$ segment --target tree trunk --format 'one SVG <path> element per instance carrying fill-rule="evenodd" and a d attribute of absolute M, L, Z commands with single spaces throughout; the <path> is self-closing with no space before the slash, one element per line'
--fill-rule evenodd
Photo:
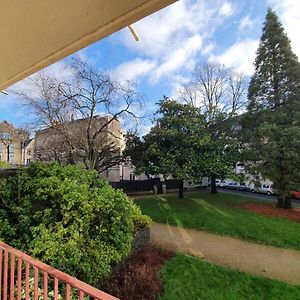
<path fill-rule="evenodd" d="M 161 185 L 162 187 L 162 193 L 165 194 L 166 194 L 166 183 L 164 180 Z"/>
<path fill-rule="evenodd" d="M 184 196 L 183 197 L 184 187 L 184 182 L 182 178 L 180 181 L 179 179 L 179 197 L 181 200 Z"/>
<path fill-rule="evenodd" d="M 216 176 L 214 175 L 212 175 L 211 178 L 210 188 L 210 192 L 211 194 L 215 194 L 217 193 L 216 182 Z"/>
<path fill-rule="evenodd" d="M 291 198 L 288 196 L 284 196 L 278 195 L 276 207 L 285 209 L 289 209 L 292 208 L 291 202 Z"/>
<path fill-rule="evenodd" d="M 68 164 L 75 165 L 75 160 L 74 159 L 73 152 L 71 151 L 69 151 L 67 159 Z"/>
<path fill-rule="evenodd" d="M 10 160 L 10 145 L 8 145 L 7 148 L 7 161 L 9 164 Z"/>
<path fill-rule="evenodd" d="M 158 193 L 158 185 L 159 184 L 155 183 L 153 185 L 153 190 L 155 195 L 159 194 Z"/>

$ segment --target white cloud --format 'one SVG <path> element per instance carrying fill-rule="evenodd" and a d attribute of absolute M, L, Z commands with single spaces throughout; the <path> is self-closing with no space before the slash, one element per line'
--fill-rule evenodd
<path fill-rule="evenodd" d="M 259 41 L 250 39 L 246 39 L 237 42 L 230 47 L 222 54 L 217 56 L 213 55 L 210 56 L 210 60 L 215 60 L 223 64 L 247 75 L 251 75 L 254 70 L 253 64 L 255 59 Z M 290 0 L 267 0 L 268 4 L 275 10 L 279 17 L 289 38 L 291 39 L 292 49 L 300 59 L 300 41 L 299 37 L 300 19 L 300 1 Z M 257 20 L 252 20 L 247 14 L 241 21 L 239 27 L 240 31 L 254 26 Z"/>
<path fill-rule="evenodd" d="M 215 47 L 214 44 L 210 43 L 206 45 L 201 52 L 203 54 L 201 55 L 206 55 L 210 54 Z"/>
<path fill-rule="evenodd" d="M 33 78 L 39 74 L 41 74 L 49 76 L 49 77 L 57 79 L 57 81 L 68 81 L 69 77 L 70 79 L 72 75 L 70 68 L 67 68 L 65 63 L 64 61 L 60 61 L 56 63 L 55 63 L 44 69 L 22 80 L 10 87 L 9 91 L 23 92 L 32 93 L 30 92 L 35 93 L 34 86 L 30 82 L 30 78 Z"/>
<path fill-rule="evenodd" d="M 243 17 L 240 22 L 239 26 L 239 30 L 241 31 L 247 28 L 249 29 L 253 28 L 254 25 L 256 21 L 251 19 L 248 14 L 247 16 Z"/>
<path fill-rule="evenodd" d="M 222 54 L 218 56 L 211 56 L 210 59 L 212 61 L 216 61 L 225 65 L 226 66 L 231 68 L 240 73 L 247 75 L 251 75 L 255 69 L 253 64 L 256 56 L 256 49 L 257 51 L 259 41 L 255 40 L 247 39 L 234 44 L 229 48 Z"/>
<path fill-rule="evenodd" d="M 143 76 L 147 76 L 151 83 L 155 83 L 166 78 L 174 78 L 179 74 L 193 67 L 196 57 L 200 54 L 208 55 L 212 50 L 213 46 L 209 40 L 213 35 L 217 28 L 223 24 L 225 20 L 234 13 L 235 9 L 231 3 L 231 1 L 215 0 L 213 5 L 205 0 L 181 0 L 166 8 L 134 24 L 135 29 L 140 39 L 138 43 L 134 41 L 128 29 L 122 30 L 117 34 L 118 40 L 128 48 L 132 52 L 136 53 L 144 63 L 145 71 L 140 67 L 132 61 L 127 62 L 116 68 L 113 72 L 128 72 L 130 77 L 136 74 Z M 203 50 L 202 45 L 206 45 Z M 133 63 L 133 69 L 130 68 Z"/>
<path fill-rule="evenodd" d="M 195 35 L 187 40 L 183 46 L 168 55 L 163 63 L 156 69 L 154 73 L 151 77 L 152 82 L 157 82 L 163 75 L 173 73 L 178 70 L 183 68 L 188 69 L 193 68 L 194 64 L 194 59 L 197 51 L 201 49 L 202 44 L 202 40 L 199 35 Z"/>
<path fill-rule="evenodd" d="M 233 14 L 234 10 L 234 9 L 231 3 L 230 3 L 226 1 L 222 6 L 219 13 L 221 14 L 219 15 L 226 16 L 231 16 Z"/>
<path fill-rule="evenodd" d="M 300 41 L 299 37 L 300 19 L 300 1 L 296 0 L 268 0 L 269 5 L 274 9 L 279 16 L 280 20 L 281 21 L 288 36 L 291 40 L 292 48 L 293 50 L 297 55 L 300 60 Z"/>
<path fill-rule="evenodd" d="M 144 60 L 140 58 L 136 58 L 138 59 L 131 60 L 121 64 L 115 69 L 111 71 L 111 75 L 118 80 L 124 80 L 135 81 L 140 78 L 149 74 L 156 66 L 156 62 L 153 60 L 147 59 L 149 60 Z"/>
<path fill-rule="evenodd" d="M 181 98 L 180 97 L 180 93 L 182 90 L 183 86 L 187 85 L 190 83 L 190 79 L 189 77 L 185 77 L 181 75 L 177 75 L 175 76 L 174 76 L 172 81 L 171 86 L 170 98 L 177 99 Z"/>
<path fill-rule="evenodd" d="M 177 2 L 163 10 L 144 19 L 134 24 L 136 31 L 140 38 L 140 42 L 136 43 L 127 29 L 120 32 L 119 37 L 122 43 L 123 43 L 131 50 L 143 55 L 145 55 L 156 58 L 166 54 L 182 46 L 186 39 L 198 34 L 205 35 L 208 27 L 208 23 L 211 23 L 213 16 L 216 16 L 218 12 L 217 8 L 213 9 L 209 8 L 205 1 L 201 0 L 194 1 L 186 0 Z"/>

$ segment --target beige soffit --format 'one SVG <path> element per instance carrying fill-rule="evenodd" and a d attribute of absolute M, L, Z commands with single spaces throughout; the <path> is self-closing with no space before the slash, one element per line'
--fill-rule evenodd
<path fill-rule="evenodd" d="M 6 88 L 12 84 L 86 46 L 103 38 L 172 3 L 177 0 L 2 0 L 1 4 L 0 17 L 0 90 Z"/>

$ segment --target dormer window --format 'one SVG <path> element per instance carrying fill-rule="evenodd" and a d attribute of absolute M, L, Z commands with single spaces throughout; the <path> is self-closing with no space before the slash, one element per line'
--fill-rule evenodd
<path fill-rule="evenodd" d="M 6 140 L 10 140 L 11 138 L 11 134 L 9 133 L 0 133 L 0 139 Z"/>
<path fill-rule="evenodd" d="M 4 139 L 5 139 L 9 140 L 11 137 L 10 133 L 4 133 Z"/>

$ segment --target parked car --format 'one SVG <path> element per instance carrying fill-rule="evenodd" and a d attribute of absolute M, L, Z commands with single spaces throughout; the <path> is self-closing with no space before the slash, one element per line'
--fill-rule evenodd
<path fill-rule="evenodd" d="M 230 182 L 226 183 L 225 187 L 226 189 L 237 190 L 239 189 L 239 183 L 235 182 Z"/>
<path fill-rule="evenodd" d="M 300 199 L 300 192 L 298 191 L 292 191 L 290 192 L 291 198 L 296 199 Z"/>
<path fill-rule="evenodd" d="M 239 185 L 238 190 L 243 191 L 248 191 L 249 189 L 245 183 L 239 183 Z"/>
<path fill-rule="evenodd" d="M 272 184 L 264 183 L 262 184 L 261 184 L 257 186 L 251 188 L 251 192 L 253 193 L 257 192 L 255 193 L 262 193 L 268 195 L 273 195 L 274 193 Z"/>
<path fill-rule="evenodd" d="M 233 182 L 227 182 L 224 187 L 227 189 L 235 190 L 240 191 L 247 191 L 249 190 L 245 183 L 240 183 L 232 181 Z"/>
<path fill-rule="evenodd" d="M 225 180 L 217 179 L 216 180 L 216 187 L 217 187 L 221 188 L 226 186 L 226 181 Z"/>

